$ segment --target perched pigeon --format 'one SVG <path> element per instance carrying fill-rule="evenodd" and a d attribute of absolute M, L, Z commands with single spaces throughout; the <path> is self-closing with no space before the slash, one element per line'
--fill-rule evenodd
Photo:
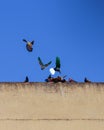
<path fill-rule="evenodd" d="M 43 64 L 43 63 L 40 57 L 38 57 L 38 61 L 40 65 L 41 69 L 42 70 L 43 70 L 47 67 L 53 62 L 51 61 L 46 64 Z"/>
<path fill-rule="evenodd" d="M 84 82 L 90 83 L 92 82 L 85 77 Z"/>
<path fill-rule="evenodd" d="M 24 39 L 23 40 L 26 44 L 26 49 L 30 52 L 32 52 L 33 48 L 32 47 L 34 43 L 34 41 L 31 41 L 31 42 Z"/>
<path fill-rule="evenodd" d="M 29 79 L 27 75 L 24 82 L 29 82 Z"/>
<path fill-rule="evenodd" d="M 62 77 L 58 76 L 55 78 L 53 76 L 52 78 L 50 74 L 47 79 L 44 80 L 47 82 L 55 82 L 53 83 L 62 82 L 63 83 L 67 81 Z"/>
<path fill-rule="evenodd" d="M 77 83 L 77 81 L 76 81 L 71 78 L 69 78 L 69 82 L 72 83 Z"/>
<path fill-rule="evenodd" d="M 50 74 L 47 79 L 44 80 L 47 82 L 52 82 L 53 80 L 53 79 Z"/>

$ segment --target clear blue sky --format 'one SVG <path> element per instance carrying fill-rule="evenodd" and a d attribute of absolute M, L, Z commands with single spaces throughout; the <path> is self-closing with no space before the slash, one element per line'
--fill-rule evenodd
<path fill-rule="evenodd" d="M 104 80 L 104 36 L 104 0 L 18 0 L 16 1 L 12 0 L 6 1 L 4 0 L 0 2 L 0 61 L 1 59 L 0 66 L 0 82 L 9 81 L 7 82 L 14 81 L 20 82 L 24 81 L 25 77 L 28 76 L 30 81 L 38 82 L 39 81 L 44 81 L 44 79 L 48 77 L 49 73 L 49 68 L 54 67 L 55 65 L 55 60 L 56 56 L 59 56 L 61 61 L 61 70 L 62 72 L 60 76 L 67 75 L 66 80 L 70 77 L 80 82 L 83 82 L 85 76 L 89 79 L 94 82 L 103 82 Z M 25 43 L 21 40 L 24 38 L 31 41 L 35 40 L 34 48 L 32 53 L 26 52 Z M 37 58 L 39 55 L 42 59 L 45 64 L 52 59 L 52 63 L 49 67 L 42 71 L 38 63 Z M 57 76 L 58 74 L 54 75 Z"/>

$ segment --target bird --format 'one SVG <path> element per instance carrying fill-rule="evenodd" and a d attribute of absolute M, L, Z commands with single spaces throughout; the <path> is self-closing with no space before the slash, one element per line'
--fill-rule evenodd
<path fill-rule="evenodd" d="M 60 58 L 58 57 L 56 57 L 56 65 L 54 69 L 56 71 L 60 73 L 61 73 L 60 69 L 61 65 L 60 62 Z"/>
<path fill-rule="evenodd" d="M 29 79 L 27 75 L 24 82 L 29 82 Z"/>
<path fill-rule="evenodd" d="M 92 82 L 85 77 L 84 82 L 90 83 Z"/>
<path fill-rule="evenodd" d="M 47 82 L 52 82 L 53 80 L 53 79 L 50 74 L 47 79 L 44 80 Z"/>
<path fill-rule="evenodd" d="M 56 71 L 60 73 L 61 73 L 60 66 L 61 68 L 60 59 L 57 55 L 56 60 L 55 67 L 54 68 L 50 68 L 49 70 L 52 75 L 54 75 Z"/>
<path fill-rule="evenodd" d="M 69 82 L 72 83 L 77 83 L 77 81 L 76 81 L 71 78 L 69 78 Z"/>
<path fill-rule="evenodd" d="M 40 57 L 38 57 L 38 61 L 41 68 L 41 70 L 43 70 L 47 67 L 53 62 L 51 61 L 47 62 L 49 63 L 43 64 L 43 63 Z"/>
<path fill-rule="evenodd" d="M 33 50 L 33 47 L 32 47 L 34 43 L 34 40 L 30 42 L 31 41 L 28 41 L 25 39 L 22 40 L 26 43 L 26 49 L 30 52 L 34 51 Z"/>

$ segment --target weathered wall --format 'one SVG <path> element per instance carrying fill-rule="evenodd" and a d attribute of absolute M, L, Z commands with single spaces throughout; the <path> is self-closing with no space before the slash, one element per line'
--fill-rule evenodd
<path fill-rule="evenodd" d="M 80 130 L 99 130 L 104 130 L 104 84 L 102 83 L 78 83 L 74 84 L 68 83 L 59 83 L 55 84 L 53 83 L 0 83 L 0 130 L 54 130 L 67 130 L 71 129 Z"/>

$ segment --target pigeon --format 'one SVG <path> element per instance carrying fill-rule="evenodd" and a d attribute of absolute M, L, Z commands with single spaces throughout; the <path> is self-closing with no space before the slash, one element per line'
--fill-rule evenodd
<path fill-rule="evenodd" d="M 71 78 L 69 78 L 69 82 L 72 83 L 77 83 L 77 81 L 76 81 Z"/>
<path fill-rule="evenodd" d="M 57 77 L 52 79 L 52 80 L 54 83 L 61 82 L 63 83 L 67 81 L 64 79 L 62 78 L 64 77 L 57 76 Z"/>
<path fill-rule="evenodd" d="M 33 50 L 32 45 L 33 47 L 34 41 L 31 41 L 31 42 L 24 39 L 23 40 L 26 44 L 26 49 L 30 52 L 34 51 Z"/>
<path fill-rule="evenodd" d="M 52 82 L 53 79 L 50 74 L 47 79 L 44 80 L 47 82 Z"/>
<path fill-rule="evenodd" d="M 61 73 L 60 69 L 61 65 L 60 62 L 60 58 L 58 57 L 56 57 L 56 65 L 54 69 L 56 71 L 60 73 Z"/>
<path fill-rule="evenodd" d="M 40 57 L 38 57 L 38 61 L 40 65 L 41 69 L 42 70 L 43 70 L 47 67 L 53 62 L 51 61 L 50 60 L 47 64 L 43 64 L 43 63 Z"/>
<path fill-rule="evenodd" d="M 54 75 L 56 71 L 60 73 L 61 73 L 60 69 L 61 65 L 60 62 L 60 58 L 58 57 L 56 57 L 56 64 L 55 68 L 50 68 L 50 70 L 49 70 L 52 75 Z"/>
<path fill-rule="evenodd" d="M 63 83 L 66 82 L 65 78 L 66 76 L 66 75 L 62 77 L 59 76 L 57 77 L 60 83 L 61 82 Z"/>
<path fill-rule="evenodd" d="M 29 82 L 29 79 L 27 75 L 24 82 Z"/>
<path fill-rule="evenodd" d="M 92 82 L 85 77 L 84 82 L 90 83 Z"/>

